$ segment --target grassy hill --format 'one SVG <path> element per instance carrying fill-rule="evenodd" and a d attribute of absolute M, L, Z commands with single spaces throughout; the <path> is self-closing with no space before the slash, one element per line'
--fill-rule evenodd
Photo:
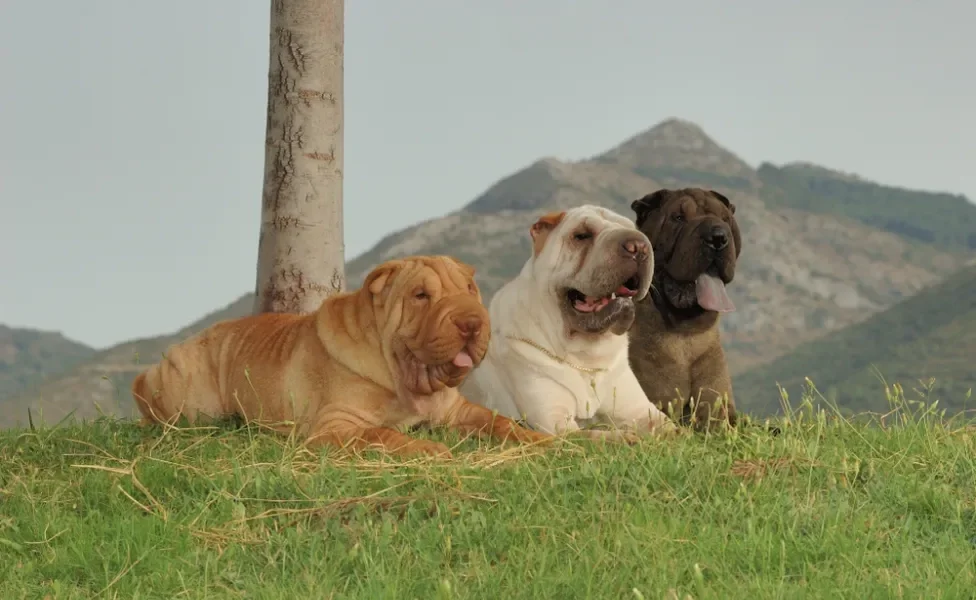
<path fill-rule="evenodd" d="M 787 167 L 779 181 L 766 177 L 712 139 L 698 125 L 671 118 L 590 159 L 573 162 L 544 158 L 502 179 L 458 211 L 392 233 L 367 252 L 346 264 L 349 286 L 358 286 L 369 269 L 387 259 L 418 253 L 450 253 L 475 265 L 486 299 L 517 272 L 530 253 L 528 228 L 541 212 L 588 203 L 602 205 L 629 216 L 632 200 L 661 187 L 701 185 L 717 189 L 733 198 L 746 241 L 735 281 L 728 291 L 739 310 L 723 318 L 724 339 L 733 373 L 740 373 L 783 356 L 798 345 L 860 321 L 937 282 L 976 255 L 964 244 L 943 242 L 957 239 L 959 224 L 976 219 L 976 207 L 954 197 L 903 190 L 891 206 L 874 205 L 879 214 L 906 222 L 915 217 L 917 205 L 923 202 L 929 215 L 952 214 L 956 219 L 923 221 L 932 239 L 861 217 L 861 209 L 812 210 L 809 198 L 823 190 L 801 188 Z M 27 407 L 43 408 L 46 420 L 57 420 L 74 409 L 77 416 L 96 416 L 95 402 L 107 410 L 128 410 L 132 402 L 125 391 L 139 364 L 156 359 L 166 346 L 213 320 L 238 316 L 251 310 L 248 295 L 223 310 L 173 335 L 131 342 L 100 352 L 70 372 L 47 380 L 15 396 L 0 396 L 0 427 L 26 423 Z M 865 183 L 881 197 L 890 188 Z"/>
<path fill-rule="evenodd" d="M 976 586 L 976 430 L 924 420 L 883 428 L 805 417 L 785 424 L 776 438 L 753 427 L 728 436 L 687 435 L 667 441 L 647 440 L 634 447 L 562 440 L 546 448 L 500 447 L 439 432 L 430 435 L 454 448 L 455 459 L 403 461 L 369 453 L 353 457 L 329 448 L 311 453 L 268 433 L 226 427 L 165 432 L 110 420 L 52 430 L 0 432 L 0 597 L 5 598 L 421 598 L 425 599 L 526 598 L 741 599 L 790 598 L 970 598 Z"/>
<path fill-rule="evenodd" d="M 939 284 L 923 290 L 914 296 L 862 322 L 807 343 L 766 365 L 739 375 L 734 382 L 741 405 L 750 412 L 768 414 L 778 411 L 780 395 L 775 383 L 782 385 L 793 399 L 799 397 L 805 386 L 804 378 L 810 378 L 824 397 L 837 403 L 849 411 L 882 411 L 887 410 L 881 377 L 890 385 L 900 383 L 909 399 L 939 400 L 939 406 L 953 412 L 976 409 L 976 398 L 969 397 L 976 384 L 976 264 L 962 269 Z"/>
<path fill-rule="evenodd" d="M 23 393 L 47 376 L 62 373 L 91 358 L 97 352 L 87 345 L 65 338 L 61 333 L 22 328 L 14 328 L 0 324 L 0 398 L 15 396 Z"/>
<path fill-rule="evenodd" d="M 950 250 L 957 249 L 976 251 L 976 217 L 972 205 L 964 196 L 951 194 L 922 192 L 881 185 L 852 176 L 805 163 L 795 163 L 779 168 L 764 162 L 757 171 L 764 185 L 761 197 L 769 207 L 781 206 L 855 219 L 865 224 L 909 238 Z"/>

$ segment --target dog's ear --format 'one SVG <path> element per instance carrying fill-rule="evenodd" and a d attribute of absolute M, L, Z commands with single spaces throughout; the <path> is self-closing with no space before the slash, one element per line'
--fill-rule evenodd
<path fill-rule="evenodd" d="M 667 196 L 668 190 L 662 189 L 654 192 L 632 202 L 631 207 L 636 215 L 636 225 L 639 229 L 646 219 L 649 213 L 660 208 Z"/>
<path fill-rule="evenodd" d="M 541 216 L 530 228 L 530 232 L 533 242 L 533 251 L 536 256 L 540 254 L 548 237 L 551 232 L 562 220 L 565 216 L 565 211 L 559 212 L 552 212 Z"/>
<path fill-rule="evenodd" d="M 446 259 L 453 262 L 459 269 L 469 280 L 470 285 L 473 286 L 473 290 L 477 298 L 482 301 L 481 291 L 475 278 L 476 268 L 452 256 L 445 255 Z"/>
<path fill-rule="evenodd" d="M 727 197 L 720 193 L 713 190 L 708 190 L 708 192 L 723 203 L 730 211 L 733 215 L 735 212 L 735 205 L 731 203 Z"/>
<path fill-rule="evenodd" d="M 362 287 L 374 296 L 381 294 L 387 286 L 394 275 L 406 265 L 405 261 L 401 260 L 392 260 L 383 263 L 374 268 L 367 276 Z"/>

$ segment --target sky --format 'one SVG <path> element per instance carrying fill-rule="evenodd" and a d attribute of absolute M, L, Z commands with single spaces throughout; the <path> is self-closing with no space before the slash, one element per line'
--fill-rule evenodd
<path fill-rule="evenodd" d="M 644 0 L 347 0 L 345 24 L 345 162 L 344 199 L 346 256 L 353 258 L 393 231 L 458 209 L 499 179 L 545 156 L 574 161 L 600 153 L 669 117 L 698 123 L 712 138 L 751 164 L 809 161 L 892 185 L 976 195 L 976 5 L 958 0 L 822 0 L 804 3 L 763 0 L 661 2 Z M 95 347 L 172 332 L 254 288 L 263 170 L 270 9 L 268 0 L 0 0 L 0 323 L 57 331 Z"/>

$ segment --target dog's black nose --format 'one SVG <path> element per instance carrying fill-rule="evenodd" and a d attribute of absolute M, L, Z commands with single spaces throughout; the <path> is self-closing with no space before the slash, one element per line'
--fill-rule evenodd
<path fill-rule="evenodd" d="M 713 226 L 703 237 L 703 241 L 707 246 L 716 251 L 720 251 L 726 248 L 729 244 L 729 237 L 725 228 L 720 226 Z"/>

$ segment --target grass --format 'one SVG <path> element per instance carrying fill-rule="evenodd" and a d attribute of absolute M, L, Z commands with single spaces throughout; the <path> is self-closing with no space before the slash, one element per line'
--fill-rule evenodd
<path fill-rule="evenodd" d="M 307 452 L 287 439 L 235 427 L 163 431 L 109 419 L 51 429 L 0 432 L 0 596 L 4 598 L 515 598 L 973 598 L 976 582 L 976 427 L 945 422 L 930 409 L 900 409 L 872 422 L 848 421 L 806 405 L 777 424 L 782 432 L 775 436 L 755 426 L 720 435 L 687 434 L 674 441 L 648 440 L 632 447 L 564 440 L 547 449 L 495 445 L 434 433 L 456 447 L 454 460 L 398 460 L 371 453 L 354 456 L 335 451 Z"/>

